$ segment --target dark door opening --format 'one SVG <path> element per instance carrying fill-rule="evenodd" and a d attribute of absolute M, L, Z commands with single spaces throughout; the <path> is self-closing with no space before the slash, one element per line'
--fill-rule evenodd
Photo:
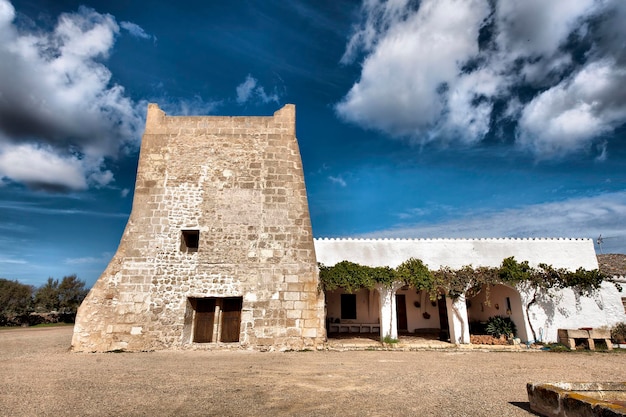
<path fill-rule="evenodd" d="M 408 332 L 407 316 L 406 305 L 406 298 L 404 294 L 396 294 L 396 306 L 397 324 L 397 328 L 398 332 Z"/>
<path fill-rule="evenodd" d="M 346 320 L 356 320 L 357 316 L 356 298 L 356 294 L 341 294 L 341 319 Z"/>
<path fill-rule="evenodd" d="M 448 318 L 447 312 L 446 299 L 443 295 L 438 301 L 438 308 L 440 324 L 440 332 L 439 339 L 442 341 L 450 341 L 449 323 Z"/>

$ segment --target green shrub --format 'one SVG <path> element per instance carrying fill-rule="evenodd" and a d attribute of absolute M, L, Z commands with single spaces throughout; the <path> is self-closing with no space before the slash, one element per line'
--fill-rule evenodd
<path fill-rule="evenodd" d="M 567 352 L 571 351 L 568 347 L 560 343 L 553 343 L 546 345 L 546 346 L 543 350 L 548 350 L 551 352 Z"/>
<path fill-rule="evenodd" d="M 395 344 L 399 342 L 399 340 L 395 338 L 393 338 L 389 335 L 387 335 L 383 338 L 382 342 L 386 344 Z"/>
<path fill-rule="evenodd" d="M 626 322 L 622 322 L 617 324 L 611 329 L 611 337 L 613 341 L 623 343 L 626 339 Z"/>
<path fill-rule="evenodd" d="M 511 336 L 516 334 L 516 327 L 512 320 L 508 317 L 499 316 L 495 316 L 488 319 L 485 331 L 489 334 L 495 337 L 499 337 L 503 335 L 507 337 Z"/>

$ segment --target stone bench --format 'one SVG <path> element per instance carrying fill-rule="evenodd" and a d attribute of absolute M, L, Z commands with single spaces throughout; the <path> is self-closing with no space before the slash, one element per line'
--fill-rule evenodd
<path fill-rule="evenodd" d="M 380 333 L 380 324 L 376 323 L 329 323 L 329 333 Z"/>
<path fill-rule="evenodd" d="M 576 350 L 576 339 L 585 339 L 588 345 L 590 350 L 595 350 L 595 344 L 594 340 L 601 340 L 605 342 L 609 350 L 612 350 L 612 346 L 610 332 L 609 330 L 596 329 L 590 328 L 583 328 L 579 329 L 558 329 L 558 336 L 559 342 L 573 350 Z"/>

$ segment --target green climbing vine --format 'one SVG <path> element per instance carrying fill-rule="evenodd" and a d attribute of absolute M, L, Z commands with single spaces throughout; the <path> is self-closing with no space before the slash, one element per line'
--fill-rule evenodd
<path fill-rule="evenodd" d="M 343 261 L 333 266 L 319 264 L 320 290 L 330 291 L 341 288 L 352 294 L 362 288 L 372 289 L 377 285 L 391 286 L 395 282 L 400 282 L 417 290 L 425 291 L 433 301 L 443 294 L 455 299 L 464 294 L 475 292 L 486 286 L 504 284 L 536 290 L 544 290 L 570 288 L 582 295 L 589 295 L 599 288 L 604 280 L 611 282 L 621 291 L 619 284 L 598 270 L 586 270 L 582 268 L 572 271 L 541 263 L 538 267 L 531 267 L 527 261 L 518 262 L 513 256 L 504 259 L 499 267 L 473 267 L 469 265 L 456 270 L 446 267 L 431 271 L 420 259 L 410 258 L 395 268 L 385 267 L 370 267 L 347 261 Z"/>
<path fill-rule="evenodd" d="M 330 291 L 341 288 L 352 294 L 362 288 L 372 289 L 377 285 L 391 287 L 393 283 L 400 282 L 419 291 L 425 291 L 433 301 L 444 295 L 456 300 L 463 294 L 471 297 L 480 291 L 485 290 L 485 299 L 489 302 L 490 287 L 499 284 L 510 285 L 527 294 L 524 306 L 534 341 L 538 338 L 530 318 L 530 309 L 544 295 L 552 296 L 550 290 L 570 288 L 582 296 L 592 295 L 601 285 L 603 281 L 612 282 L 619 291 L 623 291 L 621 286 L 610 277 L 597 270 L 586 270 L 582 268 L 572 271 L 541 263 L 536 268 L 529 265 L 528 261 L 517 262 L 512 256 L 504 259 L 499 267 L 474 267 L 470 265 L 457 269 L 445 267 L 432 271 L 419 259 L 411 258 L 401 264 L 394 269 L 389 267 L 371 267 L 345 261 L 330 267 L 319 264 L 320 290 Z"/>
<path fill-rule="evenodd" d="M 343 261 L 329 267 L 319 263 L 320 289 L 332 291 L 338 288 L 342 288 L 349 293 L 353 293 L 362 288 L 372 289 L 378 284 L 389 286 L 395 281 L 397 281 L 397 272 L 393 269 L 389 267 L 370 267 L 347 261 Z"/>

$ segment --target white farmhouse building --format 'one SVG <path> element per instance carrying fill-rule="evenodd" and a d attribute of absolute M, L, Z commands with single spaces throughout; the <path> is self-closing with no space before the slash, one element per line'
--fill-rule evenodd
<path fill-rule="evenodd" d="M 327 325 L 330 332 L 353 331 L 380 332 L 381 336 L 397 337 L 398 333 L 438 332 L 453 343 L 470 343 L 470 322 L 482 322 L 493 316 L 509 316 L 517 327 L 517 335 L 524 341 L 534 340 L 529 321 L 539 341 L 556 342 L 558 328 L 607 327 L 626 320 L 621 294 L 612 283 L 604 282 L 600 291 L 589 297 L 582 297 L 569 289 L 554 291 L 553 297 L 544 297 L 531 306 L 527 315 L 524 307 L 530 300 L 531 295 L 518 288 L 505 285 L 497 285 L 491 289 L 487 300 L 486 291 L 482 291 L 472 298 L 462 296 L 455 300 L 448 298 L 433 303 L 426 294 L 398 283 L 391 288 L 379 287 L 374 290 L 362 289 L 353 295 L 340 290 L 326 292 L 326 306 Z M 532 267 L 543 263 L 573 271 L 581 267 L 590 270 L 598 268 L 598 262 L 591 239 L 503 239 L 315 239 L 317 261 L 329 267 L 344 260 L 373 267 L 382 266 L 395 267 L 412 257 L 422 260 L 432 271 L 446 266 L 455 270 L 467 265 L 493 267 L 500 266 L 503 259 L 512 256 L 519 261 L 528 261 Z"/>

